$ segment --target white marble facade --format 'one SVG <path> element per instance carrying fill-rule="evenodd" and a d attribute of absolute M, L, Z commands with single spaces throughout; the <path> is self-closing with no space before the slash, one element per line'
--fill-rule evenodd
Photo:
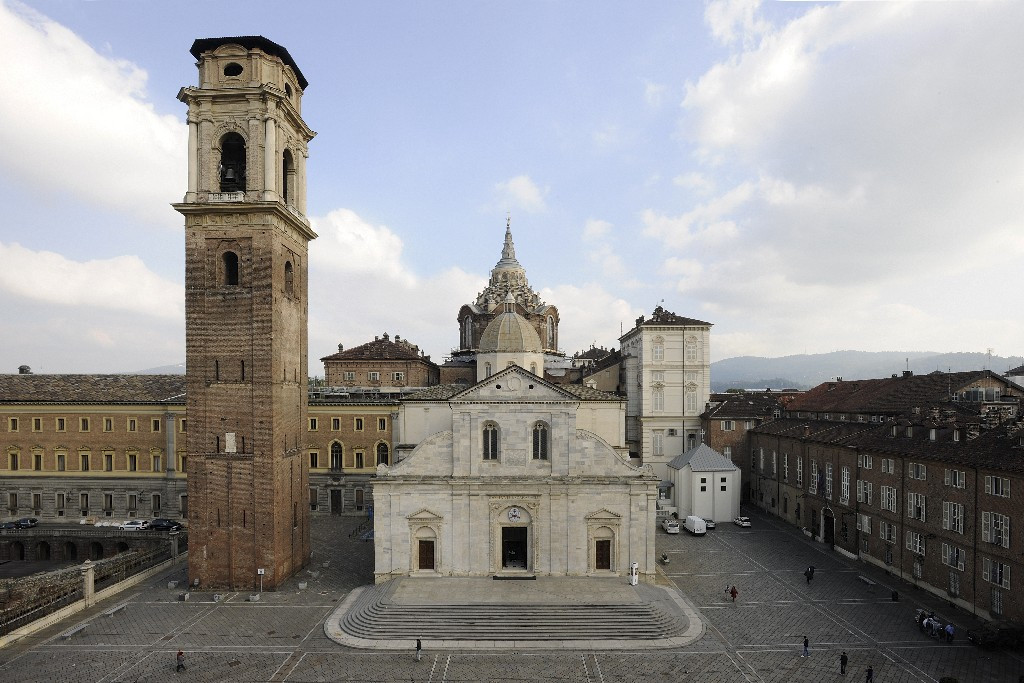
<path fill-rule="evenodd" d="M 374 488 L 375 581 L 410 575 L 447 576 L 529 575 L 546 576 L 626 576 L 631 562 L 637 562 L 642 579 L 654 579 L 655 505 L 658 481 L 649 467 L 635 468 L 622 453 L 624 405 L 620 397 L 580 386 L 555 386 L 515 365 L 469 387 L 434 387 L 404 402 L 399 416 L 402 442 L 413 449 L 393 467 L 379 466 Z M 599 415 L 600 433 L 579 426 L 596 427 L 594 417 Z"/>

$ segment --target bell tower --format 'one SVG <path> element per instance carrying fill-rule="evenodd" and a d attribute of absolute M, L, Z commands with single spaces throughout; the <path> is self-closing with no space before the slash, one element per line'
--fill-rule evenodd
<path fill-rule="evenodd" d="M 307 260 L 309 241 L 316 238 L 305 215 L 307 144 L 316 135 L 301 118 L 301 98 L 308 83 L 286 49 L 260 36 L 197 39 L 190 50 L 198 66 L 198 86 L 181 88 L 177 98 L 188 106 L 188 185 L 184 201 L 173 206 L 186 218 L 186 366 L 187 454 L 189 545 L 189 580 L 201 587 L 241 590 L 272 589 L 307 564 L 310 554 L 307 466 L 300 450 L 307 424 Z"/>

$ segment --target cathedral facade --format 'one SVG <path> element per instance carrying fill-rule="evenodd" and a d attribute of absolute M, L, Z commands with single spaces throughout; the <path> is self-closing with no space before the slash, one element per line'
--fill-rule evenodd
<path fill-rule="evenodd" d="M 649 467 L 630 464 L 625 438 L 626 399 L 585 384 L 558 384 L 546 378 L 565 356 L 557 353 L 557 308 L 541 302 L 529 286 L 523 268 L 517 263 L 508 226 L 501 260 L 492 272 L 488 287 L 458 314 L 465 373 L 451 381 L 403 398 L 395 425 L 396 463 L 378 465 L 374 486 L 375 579 L 378 583 L 400 576 L 625 576 L 634 562 L 644 581 L 654 577 L 655 522 L 658 479 Z"/>

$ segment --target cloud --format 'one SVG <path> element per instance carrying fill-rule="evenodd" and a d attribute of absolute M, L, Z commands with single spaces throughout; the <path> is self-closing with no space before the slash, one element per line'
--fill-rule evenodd
<path fill-rule="evenodd" d="M 529 176 L 524 174 L 496 184 L 495 189 L 498 195 L 498 202 L 510 208 L 519 208 L 531 214 L 546 210 L 545 196 L 549 190 L 539 188 Z"/>
<path fill-rule="evenodd" d="M 628 330 L 642 311 L 599 284 L 588 283 L 581 286 L 571 285 L 560 285 L 540 290 L 541 299 L 557 305 L 561 322 L 559 326 L 559 349 L 569 354 L 589 349 L 592 344 L 612 348 L 618 345 L 619 328 L 615 322 L 621 323 Z"/>
<path fill-rule="evenodd" d="M 311 218 L 311 224 L 320 237 L 310 246 L 310 260 L 313 265 L 321 267 L 325 270 L 333 269 L 411 284 L 415 281 L 402 259 L 403 244 L 400 238 L 386 226 L 373 226 L 348 209 L 336 209 L 323 218 Z"/>
<path fill-rule="evenodd" d="M 473 300 L 486 284 L 486 277 L 451 268 L 426 276 L 417 272 L 419 265 L 403 260 L 404 245 L 399 235 L 386 226 L 373 226 L 351 210 L 342 208 L 311 221 L 319 236 L 310 246 L 310 281 L 317 283 L 310 290 L 309 320 L 310 372 L 319 375 L 324 371 L 318 359 L 336 351 L 339 342 L 348 348 L 370 341 L 385 332 L 407 338 L 439 363 L 458 341 L 458 325 L 455 319 L 459 305 Z"/>
<path fill-rule="evenodd" d="M 756 345 L 767 352 L 831 350 L 846 345 L 875 350 L 921 347 L 920 339 L 942 339 L 961 350 L 1020 346 L 1007 329 L 1006 308 L 991 296 L 992 281 L 980 274 L 1014 271 L 1024 254 L 1019 197 L 1024 196 L 1024 136 L 1019 132 L 1024 110 L 1013 65 L 1024 61 L 1024 46 L 1019 39 L 1024 10 L 1019 4 L 848 3 L 813 6 L 775 27 L 765 20 L 757 3 L 709 3 L 706 17 L 713 32 L 731 51 L 687 86 L 680 129 L 692 145 L 697 167 L 676 179 L 679 186 L 708 192 L 683 212 L 650 209 L 642 214 L 645 235 L 659 241 L 664 273 L 715 323 L 715 346 L 734 340 L 732 351 L 751 353 L 738 345 L 751 341 L 740 330 L 763 328 Z M 962 315 L 950 322 L 949 309 L 969 311 L 973 328 Z M 700 274 L 683 264 L 700 261 Z"/>
<path fill-rule="evenodd" d="M 597 219 L 588 219 L 585 224 L 582 239 L 587 242 L 602 240 L 610 235 L 612 224 L 606 221 Z"/>
<path fill-rule="evenodd" d="M 11 297 L 66 307 L 70 310 L 106 309 L 134 315 L 178 320 L 184 318 L 184 289 L 181 284 L 163 279 L 148 269 L 139 257 L 127 255 L 107 259 L 78 262 L 51 251 L 33 251 L 16 244 L 0 243 L 0 261 L 6 265 L 0 272 L 0 291 L 5 299 Z"/>
<path fill-rule="evenodd" d="M 705 10 L 705 21 L 711 30 L 713 36 L 722 43 L 728 45 L 739 40 L 748 45 L 756 41 L 769 27 L 768 22 L 756 14 L 761 4 L 760 0 L 719 0 L 707 4 Z"/>
<path fill-rule="evenodd" d="M 694 171 L 674 177 L 672 181 L 674 185 L 687 189 L 693 190 L 699 194 L 706 195 L 715 190 L 715 184 L 713 179 L 704 174 Z"/>
<path fill-rule="evenodd" d="M 170 227 L 181 227 L 180 217 L 168 208 L 167 203 L 184 195 L 187 128 L 180 117 L 158 115 L 145 97 L 146 73 L 129 62 L 101 56 L 72 32 L 20 3 L 0 2 L 0 30 L 7 54 L 17 59 L 0 72 L 0 90 L 8 94 L 0 99 L 0 174 L 8 175 L 8 180 L 71 194 L 90 203 L 123 212 L 149 223 Z"/>
<path fill-rule="evenodd" d="M 664 84 L 644 80 L 644 99 L 647 104 L 653 108 L 657 108 L 661 106 L 668 91 L 668 87 Z"/>

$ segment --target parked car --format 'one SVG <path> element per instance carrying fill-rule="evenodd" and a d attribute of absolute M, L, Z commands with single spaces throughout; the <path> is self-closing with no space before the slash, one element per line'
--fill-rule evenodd
<path fill-rule="evenodd" d="M 747 517 L 743 516 L 739 516 L 734 518 L 733 522 L 738 526 L 743 527 L 752 527 L 751 520 Z"/>
<path fill-rule="evenodd" d="M 662 526 L 666 533 L 673 534 L 678 534 L 680 530 L 679 524 L 677 520 L 669 518 L 667 518 L 662 521 Z"/>
<path fill-rule="evenodd" d="M 0 523 L 0 529 L 17 529 L 18 525 L 15 521 L 11 521 Z"/>
<path fill-rule="evenodd" d="M 968 630 L 966 634 L 969 641 L 979 646 L 989 648 L 1002 647 L 1011 648 L 1024 645 L 1024 625 L 1016 623 L 995 621 L 986 623 L 976 629 Z"/>
<path fill-rule="evenodd" d="M 38 522 L 38 519 L 33 517 L 20 518 L 16 523 L 18 528 L 31 528 L 37 526 Z"/>
<path fill-rule="evenodd" d="M 146 530 L 149 526 L 149 522 L 145 520 L 128 520 L 117 526 L 121 530 Z"/>
<path fill-rule="evenodd" d="M 716 524 L 715 520 L 708 518 L 703 518 L 705 523 L 706 529 L 714 529 L 716 528 Z"/>
<path fill-rule="evenodd" d="M 150 530 L 163 531 L 178 531 L 184 527 L 179 522 L 166 518 L 155 518 L 150 522 L 148 527 Z"/>

